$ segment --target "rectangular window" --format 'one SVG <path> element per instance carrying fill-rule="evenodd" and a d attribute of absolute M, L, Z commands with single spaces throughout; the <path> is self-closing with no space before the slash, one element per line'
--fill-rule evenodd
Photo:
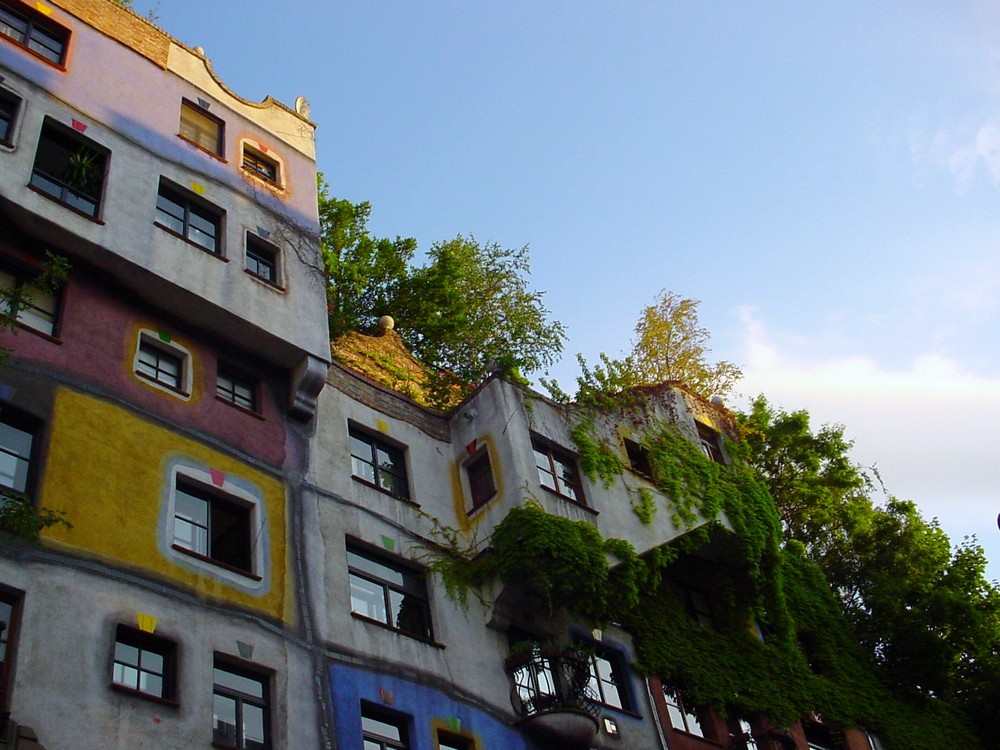
<path fill-rule="evenodd" d="M 376 709 L 363 704 L 361 711 L 363 742 L 363 750 L 410 750 L 409 740 L 407 722 L 401 717 L 390 715 Z"/>
<path fill-rule="evenodd" d="M 704 591 L 690 586 L 685 585 L 681 587 L 686 610 L 689 616 L 698 621 L 701 626 L 710 630 L 715 628 L 715 623 L 713 611 L 709 597 Z"/>
<path fill-rule="evenodd" d="M 98 217 L 109 155 L 107 151 L 92 141 L 46 117 L 40 135 L 29 185 L 64 205 L 90 217 Z"/>
<path fill-rule="evenodd" d="M 184 362 L 180 356 L 164 350 L 147 340 L 140 340 L 137 364 L 137 373 L 176 390 L 182 390 Z"/>
<path fill-rule="evenodd" d="M 696 422 L 699 438 L 699 443 L 704 454 L 711 460 L 721 464 L 725 464 L 725 459 L 721 447 L 721 436 L 717 431 L 706 425 L 700 422 Z"/>
<path fill-rule="evenodd" d="M 221 400 L 257 413 L 257 385 L 255 381 L 237 374 L 226 366 L 220 364 L 217 376 L 217 395 Z"/>
<path fill-rule="evenodd" d="M 676 730 L 701 737 L 705 737 L 704 731 L 701 720 L 696 712 L 686 706 L 683 694 L 675 687 L 664 685 L 663 692 L 672 727 Z"/>
<path fill-rule="evenodd" d="M 647 478 L 653 478 L 653 473 L 648 450 L 640 444 L 631 440 L 625 439 L 624 443 L 629 464 L 629 468 L 634 472 L 639 474 Z"/>
<path fill-rule="evenodd" d="M 58 306 L 58 296 L 54 291 L 38 285 L 30 277 L 0 268 L 0 309 L 5 309 L 17 322 L 25 327 L 51 336 L 55 335 Z"/>
<path fill-rule="evenodd" d="M 399 498 L 409 499 L 409 494 L 404 450 L 394 446 L 368 433 L 351 427 L 349 433 L 353 476 Z"/>
<path fill-rule="evenodd" d="M 244 143 L 242 157 L 242 168 L 253 175 L 275 186 L 279 185 L 279 167 L 278 162 Z"/>
<path fill-rule="evenodd" d="M 218 746 L 240 750 L 266 750 L 271 747 L 270 739 L 269 694 L 269 676 L 259 671 L 238 666 L 216 656 L 214 664 L 213 713 L 213 743 Z"/>
<path fill-rule="evenodd" d="M 252 234 L 246 233 L 246 269 L 249 273 L 273 284 L 278 284 L 278 248 Z"/>
<path fill-rule="evenodd" d="M 597 644 L 590 644 L 593 651 L 589 656 L 590 666 L 589 688 L 595 699 L 604 704 L 616 708 L 630 710 L 629 698 L 625 685 L 625 677 L 627 673 L 626 662 L 621 653 Z"/>
<path fill-rule="evenodd" d="M 184 99 L 181 105 L 179 129 L 179 135 L 190 142 L 211 153 L 221 157 L 224 151 L 224 124 L 222 120 L 213 116 L 206 110 Z"/>
<path fill-rule="evenodd" d="M 465 465 L 465 469 L 469 484 L 472 501 L 472 510 L 478 508 L 490 501 L 497 494 L 488 450 L 484 450 Z"/>
<path fill-rule="evenodd" d="M 12 493 L 21 494 L 27 493 L 30 485 L 31 465 L 35 432 L 37 431 L 37 422 L 19 414 L 5 404 L 0 412 L 0 494 Z"/>
<path fill-rule="evenodd" d="M 538 438 L 533 438 L 532 442 L 539 479 L 542 486 L 583 505 L 584 501 L 576 460 L 571 454 Z"/>
<path fill-rule="evenodd" d="M 14 128 L 20 107 L 20 99 L 7 91 L 0 90 L 0 145 L 11 146 L 13 141 Z"/>
<path fill-rule="evenodd" d="M 0 587 L 0 711 L 10 709 L 10 692 L 13 682 L 14 665 L 20 625 L 21 606 L 23 598 L 23 593 L 4 587 Z"/>
<path fill-rule="evenodd" d="M 156 223 L 160 226 L 211 253 L 221 256 L 222 211 L 184 191 L 170 187 L 161 178 L 156 207 Z"/>
<path fill-rule="evenodd" d="M 175 693 L 176 643 L 123 625 L 117 625 L 112 672 L 112 682 L 114 686 L 146 696 L 173 701 Z"/>
<path fill-rule="evenodd" d="M 436 734 L 437 746 L 438 750 L 475 750 L 475 741 L 471 738 L 438 729 Z"/>
<path fill-rule="evenodd" d="M 46 60 L 60 66 L 65 63 L 65 54 L 69 36 L 68 30 L 54 23 L 41 14 L 28 9 L 23 4 L 0 0 L 0 35 L 5 37 Z"/>
<path fill-rule="evenodd" d="M 418 571 L 365 549 L 349 546 L 347 550 L 352 612 L 387 625 L 408 634 L 427 639 L 431 638 L 429 603 L 424 574 Z"/>
<path fill-rule="evenodd" d="M 174 546 L 214 562 L 242 572 L 253 574 L 251 522 L 253 513 L 251 507 L 232 498 L 223 496 L 178 478 L 176 485 L 174 513 Z"/>

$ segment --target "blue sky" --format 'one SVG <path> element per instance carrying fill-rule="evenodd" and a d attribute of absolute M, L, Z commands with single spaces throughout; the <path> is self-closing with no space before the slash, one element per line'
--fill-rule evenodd
<path fill-rule="evenodd" d="M 318 161 L 337 197 L 373 203 L 371 229 L 381 236 L 415 236 L 423 248 L 461 233 L 511 246 L 531 245 L 533 287 L 545 290 L 548 309 L 568 327 L 567 356 L 552 374 L 571 387 L 579 351 L 591 361 L 627 350 L 638 313 L 663 288 L 701 300 L 702 321 L 712 333 L 713 354 L 744 366 L 743 397 L 761 392 L 786 409 L 808 408 L 816 421 L 844 423 L 859 462 L 877 465 L 891 493 L 917 501 L 927 517 L 938 517 L 954 542 L 975 533 L 990 557 L 989 577 L 1000 578 L 996 426 L 1000 421 L 1000 7 L 996 3 L 800 2 L 452 2 L 419 1 L 270 3 L 262 0 L 136 0 L 135 5 L 185 44 L 204 47 L 218 74 L 244 98 L 309 99 L 317 129 Z"/>

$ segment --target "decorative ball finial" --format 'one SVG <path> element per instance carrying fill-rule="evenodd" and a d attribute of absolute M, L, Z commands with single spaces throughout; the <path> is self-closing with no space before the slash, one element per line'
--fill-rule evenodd
<path fill-rule="evenodd" d="M 384 335 L 388 331 L 392 331 L 394 328 L 394 319 L 388 315 L 384 315 L 378 319 L 377 324 L 381 335 Z"/>

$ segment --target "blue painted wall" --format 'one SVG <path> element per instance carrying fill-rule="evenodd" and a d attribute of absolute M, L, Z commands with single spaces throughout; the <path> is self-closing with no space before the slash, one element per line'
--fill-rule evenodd
<path fill-rule="evenodd" d="M 364 701 L 408 717 L 412 750 L 435 750 L 435 728 L 439 727 L 456 729 L 456 719 L 459 733 L 474 736 L 478 750 L 541 750 L 521 736 L 517 730 L 482 711 L 435 689 L 390 675 L 366 671 L 334 663 L 330 668 L 331 694 L 338 748 L 347 749 L 363 747 L 360 712 L 360 703 Z"/>

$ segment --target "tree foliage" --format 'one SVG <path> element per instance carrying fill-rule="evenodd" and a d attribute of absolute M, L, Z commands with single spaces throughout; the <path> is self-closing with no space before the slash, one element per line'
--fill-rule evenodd
<path fill-rule="evenodd" d="M 414 355 L 428 365 L 449 372 L 464 386 L 477 383 L 493 370 L 511 374 L 534 371 L 554 363 L 562 350 L 565 333 L 563 325 L 550 319 L 541 292 L 530 290 L 527 281 L 530 271 L 528 248 L 507 249 L 495 243 L 481 243 L 470 235 L 436 243 L 427 252 L 424 266 L 412 265 L 418 244 L 411 238 L 386 239 L 373 237 L 367 226 L 371 208 L 368 203 L 355 204 L 331 197 L 327 185 L 320 175 L 319 186 L 323 249 L 329 283 L 328 294 L 331 335 L 337 336 L 352 330 L 372 332 L 380 315 L 392 315 L 398 331 Z"/>
<path fill-rule="evenodd" d="M 824 426 L 813 433 L 806 411 L 787 412 L 773 408 L 760 396 L 740 419 L 749 460 L 764 478 L 779 509 L 786 536 L 800 541 L 824 573 L 857 637 L 878 663 L 883 681 L 909 700 L 936 697 L 964 708 L 973 723 L 977 722 L 985 746 L 1000 747 L 1000 732 L 990 714 L 1000 702 L 1000 588 L 985 579 L 986 560 L 982 548 L 969 538 L 954 547 L 936 520 L 926 521 L 913 502 L 890 497 L 880 505 L 872 499 L 874 486 L 862 470 L 849 460 L 850 441 L 845 440 L 841 426 Z"/>
<path fill-rule="evenodd" d="M 734 364 L 725 360 L 716 362 L 709 361 L 707 344 L 710 334 L 699 322 L 697 309 L 700 301 L 684 297 L 664 289 L 656 297 L 653 304 L 644 309 L 634 329 L 636 338 L 633 345 L 632 358 L 638 379 L 646 385 L 673 380 L 682 381 L 695 392 L 707 397 L 714 395 L 727 395 L 742 376 L 742 370 Z"/>

